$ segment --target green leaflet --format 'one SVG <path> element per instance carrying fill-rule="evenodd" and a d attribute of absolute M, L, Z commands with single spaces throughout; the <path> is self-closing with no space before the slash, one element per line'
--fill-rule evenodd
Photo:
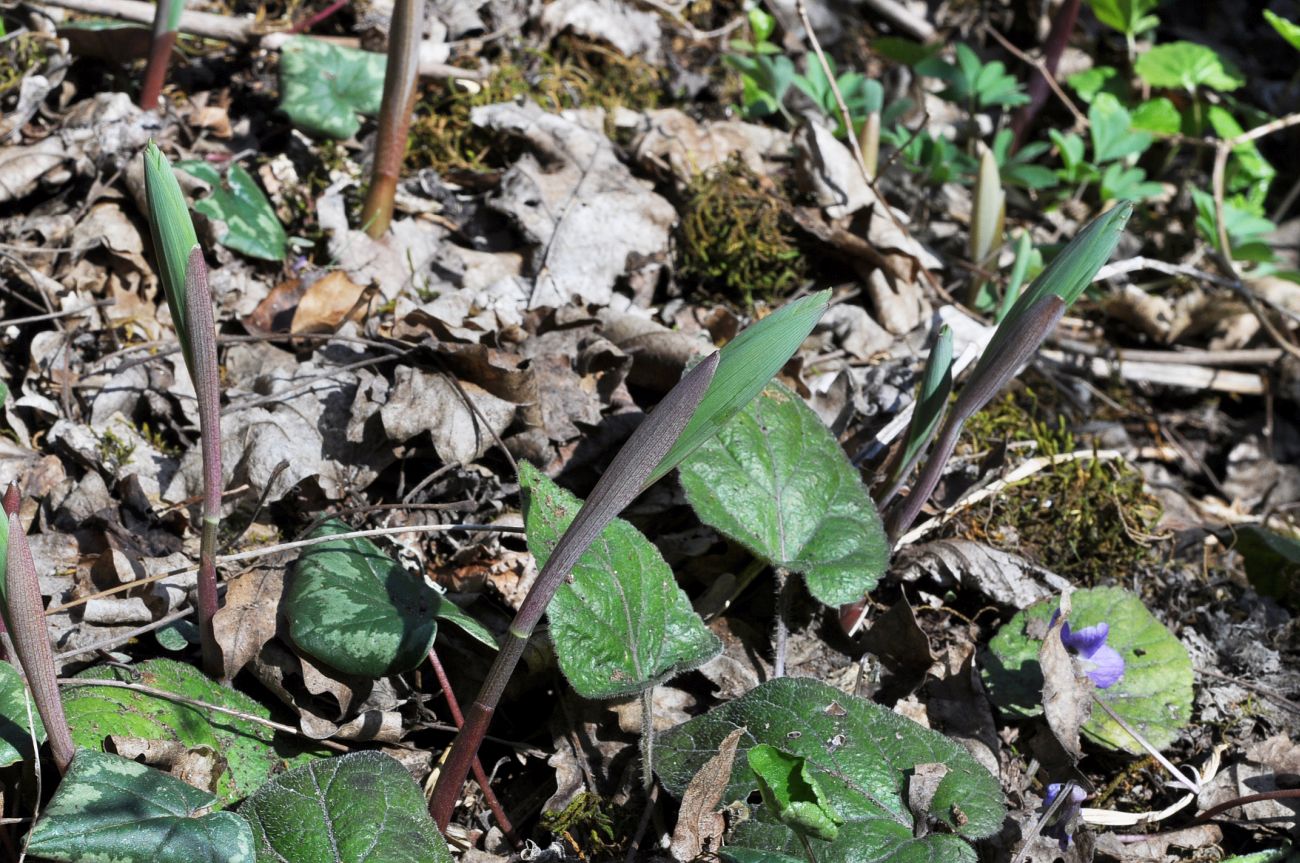
<path fill-rule="evenodd" d="M 146 200 L 148 204 L 152 240 L 160 276 L 175 328 L 189 368 L 193 368 L 191 342 L 188 331 L 186 309 L 187 304 L 185 287 L 190 253 L 198 243 L 186 202 L 169 162 L 151 140 L 144 151 Z"/>
<path fill-rule="evenodd" d="M 386 65 L 386 55 L 332 45 L 317 39 L 301 36 L 289 40 L 281 50 L 280 72 L 281 80 L 281 107 L 295 127 L 310 134 L 344 139 L 351 138 L 361 128 L 357 114 L 368 116 L 378 114 L 381 105 Z"/>
<path fill-rule="evenodd" d="M 1245 79 L 1236 67 L 1208 46 L 1186 41 L 1177 41 L 1154 46 L 1136 59 L 1134 69 L 1145 82 L 1153 87 L 1191 91 L 1200 85 L 1223 92 L 1235 90 L 1244 85 Z"/>
<path fill-rule="evenodd" d="M 827 841 L 834 841 L 844 820 L 830 803 L 813 773 L 808 768 L 806 759 L 789 753 L 768 744 L 760 744 L 749 749 L 747 757 L 749 765 L 758 781 L 761 795 L 765 804 L 781 822 L 797 832 Z"/>
<path fill-rule="evenodd" d="M 306 549 L 298 559 L 284 597 L 284 609 L 293 643 L 307 655 L 347 674 L 376 678 L 411 670 L 424 661 L 436 635 L 436 612 L 445 600 L 419 576 L 408 572 L 367 538 L 328 541 Z M 336 519 L 325 522 L 311 534 L 314 538 L 349 532 L 349 526 Z"/>
<path fill-rule="evenodd" d="M 82 749 L 77 753 L 52 800 L 33 829 L 27 851 L 36 858 L 67 863 L 254 863 L 253 838 L 248 822 L 229 810 L 206 814 L 217 798 L 165 773 L 116 755 Z"/>
<path fill-rule="evenodd" d="M 225 226 L 225 232 L 218 238 L 220 243 L 249 256 L 266 260 L 279 261 L 285 257 L 287 245 L 286 234 L 270 202 L 250 174 L 238 163 L 230 163 L 223 176 L 213 164 L 199 160 L 183 160 L 175 167 L 208 184 L 211 190 L 208 196 L 194 203 L 194 210 Z"/>
<path fill-rule="evenodd" d="M 279 776 L 261 787 L 238 810 L 252 826 L 258 863 L 453 863 L 448 849 L 428 813 L 423 795 L 404 767 L 394 759 L 378 752 L 364 751 L 315 762 Z"/>
<path fill-rule="evenodd" d="M 609 698 L 634 694 L 708 661 L 721 650 L 721 642 L 704 625 L 655 546 L 626 521 L 616 518 L 605 528 L 572 569 L 572 581 L 561 585 L 547 609 L 551 636 L 561 668 L 577 692 L 585 698 Z M 519 463 L 529 549 L 542 567 L 581 506 L 581 501 L 558 486 L 527 462 Z"/>
<path fill-rule="evenodd" d="M 1180 642 L 1148 610 L 1137 596 L 1118 588 L 1092 588 L 1071 593 L 1072 612 L 1068 620 L 1075 630 L 1105 621 L 1111 627 L 1107 641 L 1125 660 L 1124 678 L 1105 690 L 1097 689 L 1094 694 L 1160 749 L 1170 746 L 1191 717 L 1193 676 L 1190 657 Z M 991 698 L 999 707 L 1017 716 L 1031 716 L 1040 714 L 1043 681 L 1037 657 L 1048 622 L 1058 606 L 1057 599 L 1044 600 L 1020 611 L 997 632 L 981 662 L 982 673 Z M 1146 751 L 1099 708 L 1082 727 L 1083 734 L 1105 747 L 1140 754 Z"/>
<path fill-rule="evenodd" d="M 216 793 L 224 804 L 245 797 L 283 767 L 315 756 L 306 754 L 281 757 L 276 748 L 292 750 L 267 726 L 132 690 L 99 686 L 65 687 L 62 700 L 76 747 L 100 751 L 109 735 L 155 740 L 175 740 L 191 748 L 208 746 L 226 758 L 229 769 L 217 780 Z M 270 711 L 243 694 L 214 682 L 191 665 L 167 659 L 154 659 L 137 664 L 130 669 L 102 666 L 83 671 L 78 678 L 115 680 L 136 683 L 174 693 L 201 702 L 269 719 Z"/>
<path fill-rule="evenodd" d="M 772 383 L 754 401 L 680 467 L 681 481 L 688 499 L 702 520 L 776 565 L 804 575 L 811 593 L 825 604 L 836 605 L 856 601 L 874 586 L 888 561 L 888 547 L 881 521 L 865 487 L 836 440 L 802 399 L 780 384 Z"/>
<path fill-rule="evenodd" d="M 747 754 L 762 743 L 804 760 L 806 770 L 814 777 L 827 802 L 843 820 L 833 841 L 815 843 L 817 863 L 911 863 L 916 860 L 973 863 L 977 857 L 969 842 L 998 832 L 1005 813 L 1000 785 L 962 746 L 883 707 L 814 680 L 787 677 L 768 681 L 745 695 L 658 736 L 658 773 L 666 788 L 679 797 L 729 733 L 743 727 L 735 759 L 720 805 L 743 804 L 759 786 Z M 731 829 L 721 853 L 725 859 L 741 861 L 807 861 L 796 832 L 765 807 L 751 807 L 751 817 Z M 919 764 L 942 763 L 949 767 L 930 802 L 927 819 L 934 827 L 919 838 L 907 794 L 909 775 Z"/>
<path fill-rule="evenodd" d="M 721 349 L 718 367 L 701 402 L 682 433 L 643 485 L 647 488 L 684 460 L 707 440 L 713 438 L 724 425 L 750 402 L 795 353 L 824 313 L 829 304 L 830 290 L 825 290 L 790 303 L 747 328 Z"/>

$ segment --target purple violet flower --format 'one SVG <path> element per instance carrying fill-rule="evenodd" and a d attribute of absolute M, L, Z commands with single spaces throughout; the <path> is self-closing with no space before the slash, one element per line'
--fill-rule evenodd
<path fill-rule="evenodd" d="M 1062 644 L 1078 658 L 1080 666 L 1098 689 L 1107 689 L 1122 679 L 1125 669 L 1125 663 L 1121 655 L 1105 643 L 1109 633 L 1109 625 L 1105 621 L 1073 632 L 1068 620 L 1061 625 L 1060 634 Z M 1054 625 L 1059 616 L 1059 611 L 1054 613 L 1049 625 Z"/>
<path fill-rule="evenodd" d="M 1069 794 L 1053 814 L 1042 830 L 1042 835 L 1056 839 L 1061 851 L 1066 851 L 1073 842 L 1073 827 L 1081 812 L 1083 803 L 1087 796 L 1086 792 L 1076 784 L 1069 783 Z M 1048 786 L 1047 795 L 1044 801 L 1044 811 L 1051 807 L 1066 783 L 1053 783 Z"/>

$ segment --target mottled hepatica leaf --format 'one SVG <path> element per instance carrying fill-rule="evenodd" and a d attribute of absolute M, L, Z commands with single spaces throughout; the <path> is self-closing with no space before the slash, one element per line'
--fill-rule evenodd
<path fill-rule="evenodd" d="M 286 255 L 286 234 L 268 199 L 251 175 L 238 163 L 230 163 L 223 176 L 213 164 L 199 160 L 186 160 L 176 163 L 177 168 L 210 185 L 210 194 L 192 204 L 196 211 L 225 226 L 217 241 L 250 257 L 279 261 Z"/>
<path fill-rule="evenodd" d="M 710 660 L 722 647 L 696 614 L 656 547 L 628 522 L 614 518 L 571 569 L 572 581 L 561 585 L 547 609 L 551 635 L 562 671 L 578 693 L 587 698 L 609 698 L 632 694 Z M 529 548 L 542 566 L 581 506 L 581 501 L 559 487 L 526 461 L 520 463 L 520 476 Z"/>
<path fill-rule="evenodd" d="M 293 744 L 278 737 L 268 726 L 133 690 L 92 685 L 66 687 L 62 697 L 75 746 L 101 751 L 107 738 L 113 735 L 155 741 L 177 741 L 189 748 L 210 747 L 227 760 L 227 770 L 218 778 L 215 790 L 223 803 L 233 802 L 252 792 L 286 764 L 284 754 L 294 752 Z M 101 679 L 135 683 L 169 692 L 201 702 L 270 720 L 270 711 L 244 694 L 216 683 L 191 665 L 167 659 L 156 659 L 138 663 L 130 669 L 102 666 L 78 674 L 79 679 Z M 288 761 L 294 764 L 313 756 L 304 754 Z"/>
<path fill-rule="evenodd" d="M 1000 828 L 1005 813 L 1000 783 L 957 743 L 877 705 L 811 679 L 779 678 L 658 736 L 658 775 L 669 790 L 678 796 L 733 729 L 744 728 L 722 804 L 745 803 L 760 786 L 749 761 L 749 751 L 763 743 L 801 760 L 823 795 L 819 798 L 843 819 L 833 840 L 815 843 L 817 863 L 910 863 L 915 860 L 974 863 L 976 855 L 968 841 L 990 836 Z M 720 854 L 727 860 L 806 863 L 806 855 L 796 831 L 764 806 L 751 805 L 751 818 L 733 827 Z M 924 826 L 918 824 L 908 800 L 908 782 L 917 766 L 943 762 L 949 769 L 933 792 Z"/>
<path fill-rule="evenodd" d="M 1167 748 L 1191 718 L 1193 673 L 1189 655 L 1179 640 L 1149 612 L 1138 596 L 1119 588 L 1093 588 L 1072 592 L 1069 622 L 1076 631 L 1105 621 L 1109 626 L 1108 644 L 1121 654 L 1125 665 L 1123 677 L 1108 689 L 1096 689 L 1094 694 L 1158 748 Z M 1038 602 L 1017 613 L 995 635 L 981 661 L 983 677 L 994 703 L 1015 716 L 1033 716 L 1041 713 L 1043 679 L 1038 660 L 1040 646 L 1058 602 L 1055 598 Z M 1145 750 L 1102 710 L 1094 710 L 1081 729 L 1085 736 L 1106 747 L 1141 754 Z"/>
<path fill-rule="evenodd" d="M 316 762 L 276 777 L 248 799 L 239 810 L 252 826 L 259 863 L 451 863 L 452 859 L 427 810 L 423 795 L 405 768 L 391 757 L 367 750 Z"/>
<path fill-rule="evenodd" d="M 833 436 L 803 400 L 782 385 L 773 383 L 680 466 L 681 482 L 694 509 L 704 521 L 772 563 L 804 575 L 811 593 L 824 603 L 835 605 L 856 601 L 872 588 L 888 562 L 888 548 L 880 518 L 860 477 Z"/>
<path fill-rule="evenodd" d="M 46 738 L 46 733 L 34 703 L 30 701 L 27 689 L 17 670 L 8 662 L 0 661 L 0 767 L 4 767 L 32 757 L 31 723 L 35 724 L 37 743 L 43 742 Z M 31 724 L 29 721 L 29 701 Z"/>
<path fill-rule="evenodd" d="M 311 657 L 345 673 L 374 678 L 411 670 L 425 659 L 436 635 L 436 612 L 445 600 L 417 574 L 410 573 L 367 538 L 331 540 L 307 548 L 297 561 L 283 602 L 292 642 Z M 327 521 L 312 533 L 313 538 L 349 532 L 349 526 L 338 520 Z"/>
<path fill-rule="evenodd" d="M 358 114 L 370 116 L 378 113 L 381 105 L 386 65 L 386 55 L 332 45 L 316 38 L 298 37 L 288 41 L 282 49 L 280 65 L 281 87 L 281 107 L 295 127 L 314 135 L 344 139 L 352 137 L 361 128 Z"/>
<path fill-rule="evenodd" d="M 254 863 L 253 833 L 244 818 L 230 811 L 208 812 L 217 798 L 167 774 L 120 756 L 80 749 L 50 803 L 34 827 L 27 851 L 31 857 L 62 863 L 240 863 Z"/>

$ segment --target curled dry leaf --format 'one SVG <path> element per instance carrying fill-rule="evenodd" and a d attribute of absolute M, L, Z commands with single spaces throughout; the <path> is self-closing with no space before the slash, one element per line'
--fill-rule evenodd
<path fill-rule="evenodd" d="M 282 567 L 270 566 L 247 570 L 229 581 L 223 606 L 215 614 L 213 620 L 214 634 L 222 653 L 226 679 L 233 679 L 258 653 L 264 644 L 276 635 L 277 612 L 284 586 L 284 571 Z"/>
<path fill-rule="evenodd" d="M 688 863 L 706 852 L 716 852 L 720 847 L 726 823 L 719 806 L 729 780 L 739 740 L 746 731 L 745 727 L 737 727 L 719 743 L 718 750 L 689 782 L 684 792 L 670 848 L 673 858 L 680 863 Z"/>
<path fill-rule="evenodd" d="M 1087 677 L 1079 673 L 1075 661 L 1060 638 L 1061 627 L 1069 616 L 1070 608 L 1067 594 L 1063 594 L 1061 613 L 1048 630 L 1038 654 L 1038 660 L 1043 676 L 1042 703 L 1045 717 L 1052 733 L 1065 751 L 1076 762 L 1081 759 L 1080 730 L 1091 714 L 1092 702 L 1092 686 Z"/>

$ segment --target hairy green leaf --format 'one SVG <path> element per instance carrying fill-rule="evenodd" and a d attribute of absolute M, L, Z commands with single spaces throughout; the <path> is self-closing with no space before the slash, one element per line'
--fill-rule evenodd
<path fill-rule="evenodd" d="M 352 137 L 361 128 L 358 115 L 371 116 L 380 111 L 386 66 L 386 55 L 337 46 L 309 37 L 295 37 L 285 44 L 280 53 L 281 107 L 295 127 L 310 134 L 345 139 Z"/>
<path fill-rule="evenodd" d="M 408 572 L 367 538 L 331 540 L 307 548 L 297 561 L 283 602 L 293 644 L 312 657 L 344 673 L 373 678 L 409 671 L 424 661 L 436 634 L 437 612 L 444 599 L 421 577 Z M 326 521 L 311 534 L 313 538 L 349 532 L 350 528 L 339 520 Z"/>
<path fill-rule="evenodd" d="M 723 426 L 749 403 L 796 352 L 828 307 L 831 291 L 825 290 L 788 304 L 746 328 L 720 351 L 718 367 L 703 398 L 682 433 L 643 485 L 647 487 L 669 472 L 705 442 L 714 437 Z"/>
<path fill-rule="evenodd" d="M 1191 717 L 1193 675 L 1190 658 L 1185 648 L 1147 609 L 1138 597 L 1120 588 L 1095 588 L 1075 591 L 1071 596 L 1072 611 L 1068 620 L 1074 630 L 1106 621 L 1110 629 L 1106 644 L 1119 652 L 1126 664 L 1123 678 L 1110 688 L 1095 690 L 1097 696 L 1159 749 L 1170 746 Z M 1042 674 L 1038 664 L 1038 654 L 1047 625 L 1058 604 L 1055 598 L 1037 603 L 1017 613 L 993 638 L 981 664 L 984 680 L 995 703 L 1013 715 L 1030 716 L 1041 713 Z M 1102 746 L 1141 754 L 1145 750 L 1103 711 L 1095 709 L 1081 731 Z"/>
<path fill-rule="evenodd" d="M 243 817 L 227 810 L 205 814 L 217 798 L 165 773 L 116 755 L 82 749 L 77 753 L 52 800 L 32 830 L 28 853 L 41 859 L 69 863 L 254 863 L 253 834 Z"/>
<path fill-rule="evenodd" d="M 837 442 L 810 407 L 783 385 L 772 383 L 746 409 L 680 467 L 681 480 L 688 499 L 702 520 L 774 564 L 804 575 L 812 595 L 832 606 L 857 600 L 873 587 L 888 562 L 888 547 L 880 519 L 864 485 Z"/>
<path fill-rule="evenodd" d="M 826 801 L 844 821 L 834 840 L 815 847 L 818 863 L 908 863 L 920 860 L 973 863 L 977 856 L 968 841 L 992 835 L 1000 828 L 1005 813 L 1000 785 L 962 746 L 882 707 L 814 680 L 786 677 L 766 682 L 747 694 L 658 736 L 658 774 L 668 789 L 679 796 L 732 730 L 744 728 L 721 804 L 745 803 L 759 786 L 747 753 L 763 743 L 805 760 L 805 768 L 820 786 Z M 721 852 L 727 860 L 807 861 L 795 831 L 767 809 L 751 806 L 752 817 L 732 829 Z M 935 791 L 926 814 L 931 830 L 920 830 L 908 802 L 908 778 L 917 764 L 944 763 L 950 768 Z"/>
<path fill-rule="evenodd" d="M 452 858 L 427 811 L 422 792 L 402 764 L 379 752 L 365 751 L 318 761 L 276 777 L 253 794 L 238 810 L 252 826 L 258 863 L 451 863 Z"/>
<path fill-rule="evenodd" d="M 1244 85 L 1245 80 L 1239 69 L 1208 46 L 1186 41 L 1176 41 L 1155 46 L 1137 58 L 1134 67 L 1136 72 L 1146 83 L 1153 87 L 1191 91 L 1200 85 L 1222 92 L 1235 90 Z"/>
<path fill-rule="evenodd" d="M 297 754 L 287 762 L 274 747 L 286 748 L 270 727 L 257 723 L 133 690 L 90 685 L 65 687 L 63 700 L 74 743 L 80 748 L 101 750 L 110 735 L 150 740 L 177 741 L 190 748 L 210 747 L 226 759 L 229 769 L 218 778 L 215 791 L 223 803 L 233 802 L 253 791 L 284 766 L 313 756 Z M 271 712 L 252 699 L 228 687 L 221 686 L 190 665 L 167 659 L 152 659 L 138 664 L 129 669 L 101 666 L 82 672 L 77 678 L 130 682 L 173 693 L 196 701 L 267 719 Z"/>
<path fill-rule="evenodd" d="M 33 751 L 31 730 L 34 724 L 37 744 L 46 740 L 46 732 L 34 702 L 30 697 L 22 677 L 10 662 L 0 661 L 0 767 L 5 767 L 33 757 Z"/>
<path fill-rule="evenodd" d="M 628 522 L 616 518 L 602 532 L 571 570 L 572 581 L 561 585 L 547 609 L 550 632 L 561 668 L 577 692 L 585 698 L 610 698 L 633 694 L 708 661 L 720 651 L 722 645 L 694 611 L 656 547 Z M 542 567 L 579 509 L 582 501 L 560 488 L 527 462 L 520 462 L 520 479 L 529 547 Z"/>
<path fill-rule="evenodd" d="M 255 258 L 278 261 L 285 257 L 287 240 L 285 232 L 271 204 L 250 174 L 238 163 L 230 163 L 223 176 L 213 164 L 200 160 L 185 160 L 177 163 L 175 167 L 208 184 L 211 189 L 209 196 L 195 202 L 194 209 L 226 227 L 218 241 L 230 248 Z"/>

